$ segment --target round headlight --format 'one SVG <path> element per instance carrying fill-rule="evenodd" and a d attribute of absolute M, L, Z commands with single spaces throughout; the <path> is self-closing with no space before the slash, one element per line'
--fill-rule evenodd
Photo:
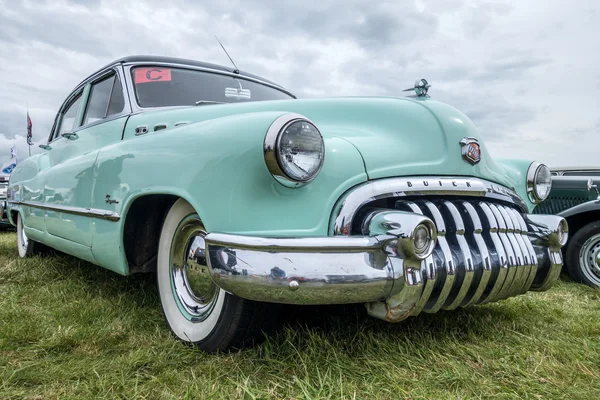
<path fill-rule="evenodd" d="M 297 187 L 310 181 L 317 176 L 323 164 L 324 158 L 324 143 L 320 132 L 312 122 L 306 118 L 297 114 L 285 114 L 274 121 L 267 133 L 264 147 L 266 164 L 272 175 L 281 183 L 289 187 Z"/>
<path fill-rule="evenodd" d="M 550 193 L 552 185 L 552 181 L 550 169 L 545 165 L 538 162 L 533 162 L 530 166 L 527 175 L 527 190 L 529 198 L 533 203 L 540 203 L 546 199 Z"/>

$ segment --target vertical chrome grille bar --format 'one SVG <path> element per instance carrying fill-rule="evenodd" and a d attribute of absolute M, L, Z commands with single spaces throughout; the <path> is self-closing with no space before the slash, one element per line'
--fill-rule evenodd
<path fill-rule="evenodd" d="M 505 249 L 508 255 L 509 265 L 509 269 L 503 286 L 498 295 L 498 299 L 505 299 L 510 291 L 514 281 L 517 268 L 522 262 L 517 252 L 518 247 L 514 238 L 511 239 L 508 234 L 507 226 L 504 219 L 495 205 L 491 203 L 487 203 L 498 223 L 499 229 L 499 234 Z"/>
<path fill-rule="evenodd" d="M 494 285 L 487 296 L 480 301 L 484 303 L 497 300 L 497 297 L 505 282 L 509 267 L 507 256 L 502 242 L 498 233 L 499 227 L 495 217 L 488 205 L 484 202 L 480 202 L 478 205 L 484 214 L 489 225 L 489 235 L 495 248 L 500 264 L 498 274 Z"/>
<path fill-rule="evenodd" d="M 522 239 L 520 228 L 518 224 L 516 226 L 511 215 L 504 206 L 497 206 L 499 210 L 506 222 L 509 230 L 513 234 L 521 252 L 523 264 L 518 270 L 515 283 L 512 289 L 511 295 L 515 295 L 522 292 L 529 274 L 530 269 L 529 252 L 525 244 Z"/>
<path fill-rule="evenodd" d="M 531 244 L 528 239 L 523 237 L 523 232 L 520 224 L 518 219 L 513 211 L 509 207 L 503 206 L 503 209 L 508 216 L 512 222 L 515 231 L 515 235 L 521 246 L 524 255 L 525 265 L 523 269 L 523 273 L 521 285 L 519 289 L 518 293 L 525 293 L 527 290 L 526 285 L 530 275 L 533 261 L 531 253 L 527 244 Z"/>
<path fill-rule="evenodd" d="M 530 240 L 529 239 L 527 234 L 528 230 L 526 223 L 524 219 L 520 213 L 513 209 L 509 210 L 514 214 L 517 221 L 519 225 L 521 230 L 521 234 L 530 254 L 531 267 L 530 271 L 529 276 L 525 284 L 524 293 L 529 290 L 534 280 L 537 273 L 538 263 L 537 255 Z"/>
<path fill-rule="evenodd" d="M 444 220 L 439 210 L 432 202 L 426 201 L 424 204 L 428 209 L 437 228 L 438 240 L 438 244 L 443 254 L 443 264 L 446 274 L 443 286 L 439 295 L 435 303 L 431 307 L 423 309 L 426 312 L 434 313 L 440 310 L 448 298 L 454 283 L 456 271 L 452 255 L 446 237 L 446 229 Z"/>
<path fill-rule="evenodd" d="M 423 310 L 429 299 L 435 285 L 436 277 L 435 264 L 433 256 L 431 255 L 421 262 L 421 273 L 424 284 L 423 291 L 418 303 L 415 306 L 411 313 L 412 316 L 416 316 Z M 409 201 L 400 201 L 398 202 L 410 208 L 413 213 L 423 215 L 423 211 L 421 209 L 416 203 Z"/>
<path fill-rule="evenodd" d="M 465 305 L 466 306 L 474 304 L 479 301 L 487 286 L 492 272 L 492 268 L 490 256 L 486 245 L 482 235 L 483 228 L 478 215 L 473 205 L 467 202 L 462 202 L 473 224 L 474 230 L 472 234 L 481 256 L 482 266 L 482 274 L 477 288 L 473 296 Z"/>
<path fill-rule="evenodd" d="M 465 299 L 467 295 L 474 277 L 474 266 L 470 250 L 464 235 L 465 229 L 463 221 L 458 210 L 454 204 L 449 201 L 445 201 L 444 205 L 452 217 L 456 228 L 456 238 L 464 261 L 463 266 L 465 271 L 465 275 L 457 296 L 448 306 L 444 306 L 443 308 L 449 310 L 455 309 L 461 305 Z"/>

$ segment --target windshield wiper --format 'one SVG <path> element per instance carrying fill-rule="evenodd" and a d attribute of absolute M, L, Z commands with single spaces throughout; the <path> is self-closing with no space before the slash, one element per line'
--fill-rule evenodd
<path fill-rule="evenodd" d="M 211 101 L 210 101 L 205 100 L 195 101 L 195 105 L 204 105 L 221 104 L 226 104 L 225 102 Z"/>

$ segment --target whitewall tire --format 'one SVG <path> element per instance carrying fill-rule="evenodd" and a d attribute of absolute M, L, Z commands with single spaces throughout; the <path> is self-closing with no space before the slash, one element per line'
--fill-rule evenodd
<path fill-rule="evenodd" d="M 42 244 L 34 241 L 28 238 L 25 232 L 21 215 L 19 212 L 17 219 L 17 241 L 18 253 L 20 258 L 26 258 L 41 253 L 42 248 Z"/>
<path fill-rule="evenodd" d="M 226 292 L 215 284 L 210 277 L 206 259 L 204 238 L 206 232 L 203 224 L 193 207 L 181 198 L 173 204 L 166 217 L 160 235 L 157 264 L 157 283 L 162 307 L 167 324 L 173 333 L 179 340 L 194 345 L 208 352 L 240 347 L 261 337 L 263 332 L 272 328 L 277 319 L 278 309 L 275 305 L 245 300 Z"/>

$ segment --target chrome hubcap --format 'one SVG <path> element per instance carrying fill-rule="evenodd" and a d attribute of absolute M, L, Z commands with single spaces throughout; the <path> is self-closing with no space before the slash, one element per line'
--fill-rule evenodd
<path fill-rule="evenodd" d="M 600 285 L 600 233 L 589 238 L 582 247 L 579 260 L 581 268 L 583 273 L 588 279 L 597 284 Z"/>
<path fill-rule="evenodd" d="M 172 290 L 181 312 L 189 321 L 200 322 L 210 315 L 218 297 L 219 289 L 210 276 L 206 258 L 204 238 L 206 234 L 204 227 L 200 220 L 195 214 L 184 219 L 178 227 L 173 239 L 170 257 Z"/>

